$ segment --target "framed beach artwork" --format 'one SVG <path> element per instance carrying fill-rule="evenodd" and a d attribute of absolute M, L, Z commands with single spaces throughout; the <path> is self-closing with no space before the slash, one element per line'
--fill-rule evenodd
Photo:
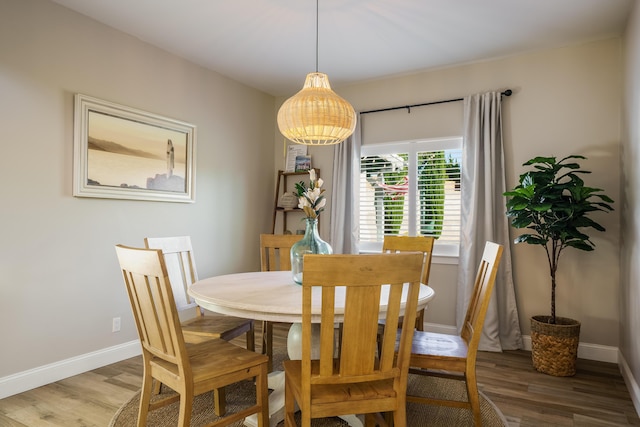
<path fill-rule="evenodd" d="M 74 117 L 74 181 L 73 196 L 80 197 L 126 199 L 191 203 L 195 201 L 195 161 L 196 127 L 187 123 L 76 93 Z"/>

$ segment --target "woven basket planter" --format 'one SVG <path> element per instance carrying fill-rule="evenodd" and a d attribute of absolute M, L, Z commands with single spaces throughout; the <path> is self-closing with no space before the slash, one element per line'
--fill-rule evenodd
<path fill-rule="evenodd" d="M 580 322 L 568 318 L 556 317 L 556 324 L 548 324 L 550 316 L 532 316 L 531 321 L 532 361 L 535 369 L 540 372 L 555 376 L 573 376 L 576 372 L 576 364 L 580 330 Z"/>

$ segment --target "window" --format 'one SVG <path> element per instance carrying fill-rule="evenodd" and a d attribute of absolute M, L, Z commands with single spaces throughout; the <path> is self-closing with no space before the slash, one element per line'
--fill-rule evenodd
<path fill-rule="evenodd" d="M 437 238 L 434 248 L 434 256 L 458 256 L 460 233 L 460 167 L 462 151 L 462 138 L 448 138 L 445 139 L 424 140 L 362 146 L 360 163 L 359 216 L 359 232 L 358 245 L 360 252 L 373 252 L 381 250 L 384 235 L 432 235 Z"/>

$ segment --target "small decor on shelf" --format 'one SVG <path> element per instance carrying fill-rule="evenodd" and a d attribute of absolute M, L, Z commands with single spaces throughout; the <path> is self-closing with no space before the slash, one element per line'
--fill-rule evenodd
<path fill-rule="evenodd" d="M 558 161 L 553 157 L 535 157 L 522 165 L 535 168 L 519 176 L 519 184 L 513 190 L 503 193 L 509 198 L 506 204 L 507 214 L 514 228 L 526 228 L 528 232 L 517 237 L 515 243 L 525 243 L 542 246 L 546 252 L 550 274 L 551 296 L 550 315 L 535 315 L 531 320 L 532 360 L 534 368 L 540 372 L 556 376 L 571 376 L 575 374 L 580 328 L 580 322 L 573 319 L 556 316 L 556 274 L 561 253 L 569 247 L 585 251 L 593 251 L 595 246 L 586 233 L 589 228 L 602 232 L 606 229 L 589 217 L 590 213 L 598 211 L 607 212 L 614 210 L 608 203 L 614 203 L 612 199 L 601 193 L 602 189 L 585 186 L 583 179 L 578 175 L 592 173 L 580 169 L 580 165 L 571 159 L 586 159 L 578 155 L 570 155 Z"/>
<path fill-rule="evenodd" d="M 305 155 L 298 155 L 297 157 L 296 155 L 295 166 L 295 171 L 298 172 L 307 171 L 311 169 L 311 156 Z"/>
<path fill-rule="evenodd" d="M 309 170 L 310 179 L 309 186 L 306 187 L 304 181 L 295 184 L 296 191 L 298 198 L 298 207 L 303 210 L 306 216 L 306 227 L 304 237 L 293 245 L 290 252 L 292 273 L 294 282 L 300 285 L 302 284 L 303 264 L 303 259 L 305 254 L 333 254 L 331 246 L 326 242 L 321 239 L 318 233 L 317 223 L 319 214 L 323 211 L 326 204 L 326 199 L 324 195 L 325 190 L 321 188 L 323 183 L 322 179 L 316 179 L 315 169 Z"/>
<path fill-rule="evenodd" d="M 296 194 L 292 192 L 286 192 L 288 193 L 283 193 L 280 197 L 278 201 L 278 207 L 284 208 L 287 209 L 292 209 L 298 206 L 298 199 Z"/>

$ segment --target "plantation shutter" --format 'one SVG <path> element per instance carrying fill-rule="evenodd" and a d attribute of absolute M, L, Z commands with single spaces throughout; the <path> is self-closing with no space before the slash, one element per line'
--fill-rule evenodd
<path fill-rule="evenodd" d="M 434 254 L 457 255 L 460 237 L 460 165 L 462 153 L 461 137 L 448 139 L 419 141 L 363 146 L 360 162 L 359 237 L 359 249 L 363 252 L 380 250 L 385 235 L 432 235 L 437 237 Z"/>

